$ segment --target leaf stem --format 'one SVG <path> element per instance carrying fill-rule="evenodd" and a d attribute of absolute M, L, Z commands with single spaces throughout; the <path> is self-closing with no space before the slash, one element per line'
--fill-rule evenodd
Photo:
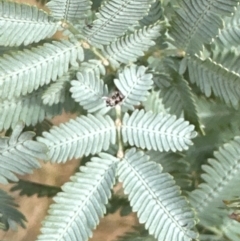
<path fill-rule="evenodd" d="M 109 62 L 102 54 L 99 50 L 94 47 L 90 46 L 92 45 L 90 44 L 84 40 L 79 41 L 81 42 L 82 46 L 86 49 L 91 49 L 96 56 L 100 58 L 103 64 L 103 65 L 108 66 L 109 66 Z M 71 24 L 67 22 L 62 22 L 61 24 L 62 28 L 67 29 L 74 35 L 78 35 L 80 33 L 78 29 L 77 29 Z"/>
<path fill-rule="evenodd" d="M 94 47 L 91 48 L 91 49 L 95 55 L 99 57 L 103 63 L 103 65 L 108 66 L 109 65 L 109 61 Z"/>
<path fill-rule="evenodd" d="M 116 113 L 116 117 L 115 124 L 117 128 L 118 147 L 117 157 L 121 159 L 124 157 L 124 151 L 122 138 L 121 131 L 122 122 L 121 115 L 121 107 L 120 105 L 116 105 L 115 108 Z"/>

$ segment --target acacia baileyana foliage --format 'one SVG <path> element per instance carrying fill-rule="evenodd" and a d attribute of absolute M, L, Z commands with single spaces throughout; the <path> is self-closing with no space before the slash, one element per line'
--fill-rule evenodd
<path fill-rule="evenodd" d="M 94 230 L 106 213 L 113 212 L 121 208 L 121 215 L 127 215 L 130 209 L 137 214 L 140 224 L 134 232 L 122 236 L 117 240 L 154 241 L 240 241 L 239 209 L 240 183 L 240 126 L 239 122 L 240 84 L 239 58 L 240 54 L 240 9 L 238 0 L 105 0 L 51 0 L 46 4 L 47 12 L 26 4 L 0 0 L 0 128 L 2 132 L 0 140 L 0 184 L 14 183 L 11 191 L 20 190 L 22 195 L 54 196 L 54 202 L 49 208 L 48 214 L 42 224 L 41 232 L 36 240 L 47 241 L 86 241 L 92 237 Z M 21 175 L 32 173 L 34 169 L 40 168 L 39 160 L 54 163 L 64 163 L 74 158 L 82 158 L 80 169 L 61 188 L 33 183 L 19 179 Z M 26 219 L 18 209 L 10 193 L 0 190 L 0 229 L 7 230 L 27 226 Z M 57 126 L 52 126 L 50 120 L 64 111 L 74 113 L 77 117 Z M 122 183 L 124 195 L 120 195 L 111 190 L 118 182 Z M 61 37 L 57 40 L 53 37 L 56 32 L 61 32 Z"/>

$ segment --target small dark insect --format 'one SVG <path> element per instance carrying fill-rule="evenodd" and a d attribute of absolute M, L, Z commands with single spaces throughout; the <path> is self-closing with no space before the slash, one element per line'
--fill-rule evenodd
<path fill-rule="evenodd" d="M 93 25 L 91 24 L 87 24 L 86 27 L 90 29 L 92 29 Z"/>
<path fill-rule="evenodd" d="M 115 91 L 115 93 L 114 91 L 110 97 L 105 97 L 106 104 L 107 106 L 111 106 L 111 107 L 115 106 L 121 102 L 122 102 L 122 101 L 124 98 L 123 94 L 119 91 Z"/>
<path fill-rule="evenodd" d="M 84 28 L 92 29 L 93 25 L 92 20 L 85 19 L 85 24 Z"/>

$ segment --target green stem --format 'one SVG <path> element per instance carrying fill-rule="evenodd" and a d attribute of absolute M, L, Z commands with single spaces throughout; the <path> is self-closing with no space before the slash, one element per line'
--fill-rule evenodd
<path fill-rule="evenodd" d="M 94 47 L 91 48 L 91 49 L 95 55 L 99 57 L 103 63 L 103 65 L 108 66 L 109 65 L 109 61 Z"/>
<path fill-rule="evenodd" d="M 91 49 L 96 56 L 100 58 L 103 64 L 103 65 L 107 66 L 109 65 L 109 61 L 101 54 L 101 52 L 94 47 L 91 46 L 87 41 L 81 40 L 82 46 L 86 49 Z M 73 25 L 67 22 L 62 22 L 62 27 L 69 30 L 73 35 L 76 35 L 80 33 Z"/>
<path fill-rule="evenodd" d="M 120 105 L 116 105 L 115 108 L 116 113 L 116 117 L 115 124 L 117 128 L 117 134 L 118 144 L 118 148 L 117 157 L 121 159 L 124 157 L 124 151 L 122 138 L 121 131 L 122 122 L 121 115 L 121 107 Z"/>
<path fill-rule="evenodd" d="M 79 34 L 79 32 L 73 25 L 69 23 L 64 21 L 65 22 L 61 22 L 63 23 L 61 24 L 64 29 L 68 29 L 73 35 L 75 35 Z"/>

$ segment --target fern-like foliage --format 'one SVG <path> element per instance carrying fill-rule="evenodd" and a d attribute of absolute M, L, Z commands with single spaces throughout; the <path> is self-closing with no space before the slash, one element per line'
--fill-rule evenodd
<path fill-rule="evenodd" d="M 44 132 L 42 137 L 38 137 L 38 141 L 42 143 L 46 144 L 49 149 L 48 155 L 49 159 L 53 162 L 65 162 L 69 159 L 82 157 L 84 155 L 94 154 L 98 153 L 102 150 L 108 150 L 110 143 L 114 144 L 116 140 L 116 129 L 113 121 L 109 116 L 91 115 L 85 116 L 79 117 L 75 120 L 71 119 L 69 122 L 62 124 L 58 127 L 54 126 L 49 132 Z"/>
<path fill-rule="evenodd" d="M 158 88 L 159 91 L 160 89 L 159 96 L 163 103 L 165 108 L 169 109 L 169 113 L 174 114 L 179 117 L 182 116 L 183 112 L 183 105 L 181 97 L 184 94 L 179 92 L 183 88 L 179 88 L 182 83 L 184 80 L 178 76 L 176 77 L 179 77 L 174 80 L 174 82 L 172 78 L 169 82 L 166 82 L 166 80 L 161 78 L 161 76 L 155 75 L 155 76 L 154 80 Z M 186 84 L 188 88 L 190 87 Z M 184 97 L 186 98 L 186 94 Z M 188 102 L 188 104 L 190 103 L 192 102 Z"/>
<path fill-rule="evenodd" d="M 84 94 L 81 98 L 82 92 L 79 98 L 78 94 L 83 90 L 85 92 L 88 90 L 94 92 L 94 89 L 98 86 L 91 86 L 91 84 L 95 84 L 91 81 L 95 79 L 100 82 L 94 82 L 99 85 L 103 85 L 102 80 L 100 81 L 100 75 L 104 75 L 106 73 L 105 68 L 100 61 L 91 58 L 88 62 L 84 62 L 78 67 L 73 67 L 65 74 L 61 77 L 57 79 L 55 83 L 51 83 L 47 90 L 43 93 L 42 98 L 44 105 L 51 105 L 66 101 L 68 99 L 69 91 L 73 93 L 72 96 L 76 101 L 83 104 L 80 100 L 84 98 Z M 72 85 L 76 84 L 76 88 L 72 87 L 70 90 L 71 84 L 70 84 L 71 80 L 76 79 L 76 74 L 79 70 L 80 74 L 84 74 L 88 77 L 95 77 L 92 79 L 88 79 L 89 83 L 85 80 L 83 85 L 81 85 L 82 80 L 81 76 L 79 81 L 72 81 Z M 107 96 L 107 87 L 105 84 L 103 88 L 104 93 L 100 94 L 96 92 L 95 94 L 99 95 L 99 99 L 102 105 L 104 100 L 102 100 L 103 94 Z M 91 98 L 82 106 L 90 112 L 92 112 L 90 108 L 89 110 L 86 105 L 90 103 L 96 104 L 97 101 L 95 101 Z M 100 92 L 103 90 L 99 90 L 95 90 Z M 105 107 L 105 104 L 101 106 Z M 105 108 L 105 111 L 109 109 Z M 87 73 L 90 71 L 92 73 Z M 95 98 L 96 100 L 96 95 Z"/>
<path fill-rule="evenodd" d="M 146 15 L 143 19 L 142 18 L 139 22 L 141 26 L 148 26 L 153 24 L 162 18 L 162 10 L 161 1 L 156 0 L 152 3 L 147 16 Z"/>
<path fill-rule="evenodd" d="M 56 241 L 88 241 L 102 216 L 119 210 L 121 215 L 128 215 L 132 210 L 137 212 L 140 222 L 145 224 L 146 230 L 142 233 L 143 225 L 138 225 L 139 230 L 121 239 L 140 241 L 197 241 L 199 232 L 201 241 L 240 241 L 240 225 L 234 225 L 230 219 L 240 220 L 239 210 L 231 210 L 222 203 L 223 199 L 232 200 L 234 196 L 239 196 L 240 172 L 240 126 L 239 122 L 240 82 L 239 12 L 240 0 L 55 0 L 47 0 L 48 13 L 25 4 L 0 0 L 0 132 L 0 184 L 14 183 L 11 191 L 19 190 L 22 195 L 51 195 L 58 193 L 43 224 L 42 233 L 37 240 Z M 31 173 L 33 169 L 39 167 L 38 159 L 55 163 L 64 163 L 74 158 L 82 158 L 80 170 L 61 189 L 54 187 L 21 180 L 16 184 L 20 175 Z M 0 191 L 0 229 L 16 228 L 17 224 L 24 227 L 24 217 L 17 213 L 11 198 Z M 54 127 L 49 121 L 58 115 L 69 112 L 75 116 L 63 124 Z M 111 190 L 117 178 L 124 183 L 119 190 Z M 201 224 L 195 227 L 194 210 L 198 215 Z M 112 192 L 113 196 L 111 203 L 106 205 Z M 181 195 L 180 189 L 186 194 L 186 198 Z M 191 202 L 192 208 L 188 204 L 187 199 Z"/>
<path fill-rule="evenodd" d="M 178 119 L 174 116 L 170 115 L 158 114 L 154 114 L 150 112 L 135 110 L 130 117 L 128 113 L 124 114 L 122 128 L 123 141 L 135 146 L 148 149 L 149 150 L 170 151 L 170 150 L 174 152 L 179 151 L 187 150 L 189 146 L 193 144 L 191 140 L 193 138 L 196 136 L 193 125 L 189 125 L 189 122 L 185 121 L 182 118 Z"/>
<path fill-rule="evenodd" d="M 226 69 L 232 72 L 236 73 L 240 75 L 240 72 L 239 67 L 240 61 L 238 57 L 238 51 L 237 49 L 229 50 L 225 48 L 224 51 L 221 47 L 217 46 L 216 47 L 213 52 L 212 56 L 212 60 L 217 63 L 220 63 L 220 65 L 224 66 Z"/>
<path fill-rule="evenodd" d="M 239 0 L 231 0 L 227 1 L 217 0 L 181 0 L 179 4 L 180 4 L 180 9 L 177 9 L 176 16 L 173 21 L 170 31 L 170 37 L 174 39 L 173 43 L 176 47 L 185 52 L 191 54 L 198 53 L 198 51 L 202 49 L 202 45 L 205 43 L 210 43 L 212 38 L 216 36 L 219 28 L 222 28 L 222 21 L 220 17 L 230 15 L 234 11 L 234 7 L 238 5 Z"/>
<path fill-rule="evenodd" d="M 33 48 L 30 50 L 26 50 L 8 55 L 6 55 L 0 59 L 0 98 L 5 99 L 7 98 L 10 99 L 15 96 L 25 95 L 48 83 L 52 80 L 54 81 L 68 71 L 69 67 L 69 64 L 76 65 L 76 59 L 83 60 L 83 50 L 80 43 L 72 43 L 68 41 L 62 41 L 60 42 L 53 42 L 52 44 L 46 43 L 43 47 Z M 24 62 L 22 61 L 24 58 Z"/>
<path fill-rule="evenodd" d="M 209 133 L 213 131 L 217 131 L 217 134 L 223 134 L 223 131 L 225 128 L 229 130 L 225 133 L 228 136 L 232 134 L 232 135 L 227 141 L 231 139 L 236 135 L 240 135 L 236 130 L 236 128 L 231 134 L 230 129 L 231 125 L 235 123 L 238 125 L 240 116 L 239 115 L 240 113 L 235 111 L 235 109 L 230 107 L 227 107 L 225 103 L 217 101 L 218 100 L 209 100 L 203 96 L 199 98 L 196 98 L 197 108 L 201 122 L 205 127 L 205 131 Z M 224 142 L 226 142 L 226 139 L 222 137 L 223 138 L 219 138 Z M 229 123 L 230 118 L 231 119 L 231 123 Z M 219 121 L 221 118 L 221 122 Z M 218 131 L 221 130 L 221 132 Z"/>
<path fill-rule="evenodd" d="M 144 51 L 146 51 L 152 46 L 155 44 L 153 40 L 157 38 L 160 34 L 160 28 L 161 28 L 159 23 L 155 23 L 157 24 L 153 25 L 137 30 L 133 33 L 120 38 L 113 42 L 109 45 L 104 48 L 103 52 L 105 56 L 110 62 L 114 67 L 118 67 L 119 63 L 123 63 L 127 64 L 136 61 L 138 57 L 140 57 L 144 55 Z"/>
<path fill-rule="evenodd" d="M 49 215 L 44 219 L 43 226 L 41 229 L 42 234 L 38 238 L 39 241 L 58 241 L 62 240 L 81 241 L 86 241 L 90 237 L 92 237 L 92 230 L 96 227 L 99 222 L 99 219 L 103 216 L 106 211 L 106 205 L 111 195 L 111 189 L 115 182 L 116 170 L 118 159 L 106 153 L 100 153 L 98 157 L 94 157 L 84 166 L 80 167 L 80 172 L 76 173 L 71 179 L 71 182 L 65 183 L 62 187 L 63 192 L 58 193 L 54 200 L 56 203 L 51 205 L 49 211 Z M 65 218 L 62 218 L 63 213 Z"/>
<path fill-rule="evenodd" d="M 240 96 L 239 88 L 240 78 L 239 74 L 229 70 L 220 64 L 214 62 L 209 58 L 203 61 L 199 56 L 196 56 L 189 58 L 188 63 L 189 77 L 191 82 L 197 84 L 202 92 L 208 97 L 210 97 L 212 93 L 216 96 L 223 100 L 226 104 L 235 108 L 238 108 L 239 104 Z"/>
<path fill-rule="evenodd" d="M 179 71 L 181 64 L 180 62 L 168 57 L 163 59 L 161 58 L 156 58 L 150 57 L 148 60 L 150 66 L 153 70 L 153 79 L 157 88 L 161 91 L 159 91 L 159 96 L 164 106 L 168 113 L 176 115 L 177 117 L 181 117 L 183 115 L 185 119 L 189 121 L 190 123 L 195 125 L 196 129 L 202 132 L 201 125 L 199 120 L 194 97 L 192 90 L 185 78 L 179 74 Z"/>
<path fill-rule="evenodd" d="M 99 98 L 98 98 L 103 105 L 103 101 L 101 98 L 108 93 L 106 84 L 105 86 L 100 79 L 100 75 L 105 75 L 106 73 L 105 68 L 100 60 L 91 59 L 87 62 L 82 62 L 79 67 L 73 67 L 65 74 L 61 77 L 56 80 L 56 82 L 50 84 L 46 91 L 43 93 L 42 98 L 44 105 L 51 105 L 66 101 L 69 94 L 69 90 L 73 93 L 72 96 L 75 100 L 81 104 L 80 99 L 85 97 L 82 92 L 81 94 L 79 98 L 77 94 L 82 91 L 85 92 L 88 90 L 93 92 L 95 91 Z M 79 71 L 79 73 L 77 76 L 81 79 L 77 81 L 72 81 L 72 85 L 76 84 L 75 88 L 73 87 L 70 89 L 71 86 L 70 81 L 76 79 L 76 73 Z M 104 85 L 102 90 L 94 90 L 99 86 L 90 86 L 94 84 L 99 85 Z M 92 103 L 96 104 L 93 98 L 90 98 L 87 103 Z M 79 75 L 84 74 L 88 81 L 83 80 Z M 85 106 L 88 111 L 93 112 L 89 109 L 84 104 L 83 107 Z M 96 91 L 103 92 L 102 95 Z M 96 80 L 93 84 L 92 80 Z M 94 79 L 91 79 L 92 76 Z M 81 98 L 82 94 L 83 97 Z M 83 83 L 83 85 L 80 84 Z M 95 97 L 96 100 L 96 95 Z"/>
<path fill-rule="evenodd" d="M 221 228 L 225 237 L 227 238 L 222 241 L 225 241 L 226 239 L 234 241 L 238 241 L 240 236 L 240 223 L 230 219 L 227 216 L 223 221 L 223 226 L 222 224 Z"/>
<path fill-rule="evenodd" d="M 113 41 L 118 37 L 122 35 L 127 31 L 129 27 L 137 23 L 143 16 L 147 14 L 149 9 L 149 5 L 154 1 L 152 0 L 141 0 L 137 1 L 131 0 L 113 0 L 111 1 L 105 1 L 99 10 L 100 11 L 96 14 L 97 18 L 93 23 L 91 28 L 86 27 L 85 30 L 86 40 L 90 43 L 94 45 L 106 45 Z"/>
<path fill-rule="evenodd" d="M 150 57 L 148 60 L 150 67 L 153 71 L 153 78 L 155 85 L 156 83 L 157 90 L 159 90 L 159 97 L 168 113 L 172 113 L 178 117 L 182 116 L 183 112 L 183 109 L 182 100 L 180 96 L 184 94 L 179 93 L 179 89 L 177 87 L 178 85 L 181 81 L 182 77 L 178 75 L 177 70 L 176 72 L 177 67 L 171 58 L 164 59 L 164 60 L 156 58 Z M 170 104 L 171 100 L 173 102 Z M 188 100 L 190 99 L 192 98 L 188 98 Z M 183 97 L 186 98 L 186 96 Z"/>
<path fill-rule="evenodd" d="M 196 129 L 201 131 L 200 123 L 193 94 L 191 89 L 188 83 L 182 76 L 178 74 L 173 70 L 172 71 L 172 77 L 168 83 L 167 84 L 166 80 L 161 78 L 161 75 L 154 78 L 155 83 L 159 87 L 160 91 L 160 97 L 166 109 L 169 109 L 169 114 L 174 114 L 180 117 L 183 113 L 186 120 L 190 121 L 190 123 L 195 125 Z"/>
<path fill-rule="evenodd" d="M 104 65 L 103 65 L 102 61 L 94 59 L 90 59 L 90 60 L 87 61 L 89 62 L 82 62 L 79 69 L 80 72 L 85 71 L 92 71 L 94 72 L 96 76 L 104 75 L 106 74 L 106 70 Z"/>
<path fill-rule="evenodd" d="M 125 67 L 122 73 L 119 73 L 118 79 L 115 79 L 114 82 L 119 91 L 123 94 L 124 98 L 121 104 L 125 110 L 134 110 L 134 106 L 139 105 L 141 101 L 145 101 L 149 93 L 148 92 L 152 87 L 153 83 L 152 78 L 152 74 L 145 72 L 147 71 L 146 67 L 142 66 L 131 65 L 130 67 Z"/>
<path fill-rule="evenodd" d="M 72 76 L 68 73 L 57 79 L 57 81 L 50 84 L 50 86 L 46 89 L 42 95 L 42 101 L 44 105 L 48 105 L 51 106 L 60 102 L 62 103 L 66 100 L 66 96 L 69 92 L 70 84 L 69 82 L 71 77 Z"/>
<path fill-rule="evenodd" d="M 191 180 L 190 176 L 188 173 L 189 168 L 189 164 L 188 162 L 184 160 L 183 156 L 178 153 L 168 152 L 151 151 L 147 151 L 146 153 L 150 158 L 150 160 L 157 163 L 161 165 L 163 169 L 163 172 L 171 174 L 176 182 L 176 183 L 182 190 L 190 187 L 192 183 Z"/>
<path fill-rule="evenodd" d="M 44 92 L 45 88 L 40 88 L 39 90 L 31 93 L 25 96 L 21 96 L 17 98 L 13 98 L 10 100 L 2 100 L 0 103 L 0 110 L 1 114 L 0 119 L 0 130 L 6 130 L 10 128 L 15 126 L 19 121 L 23 121 L 26 125 L 26 126 L 35 125 L 40 122 L 41 122 L 46 118 L 51 118 L 54 116 L 62 113 L 63 104 L 56 104 L 51 106 L 47 106 L 43 104 L 42 99 L 41 99 Z"/>
<path fill-rule="evenodd" d="M 152 111 L 154 113 L 161 113 L 167 114 L 169 113 L 169 109 L 165 108 L 164 103 L 163 105 L 163 101 L 160 97 L 159 99 L 160 93 L 160 91 L 156 91 L 152 90 L 145 101 L 141 104 L 143 105 L 145 110 L 148 111 Z"/>
<path fill-rule="evenodd" d="M 17 224 L 22 225 L 20 226 L 25 227 L 25 221 L 27 221 L 24 215 L 15 208 L 19 206 L 13 201 L 15 200 L 4 191 L 0 189 L 0 229 L 8 230 L 9 228 L 15 230 L 16 230 L 17 226 Z"/>
<path fill-rule="evenodd" d="M 86 18 L 86 13 L 90 10 L 91 6 L 91 1 L 89 0 L 51 0 L 51 1 L 46 4 L 46 5 L 50 10 L 53 17 L 57 20 L 67 21 L 74 22 L 78 20 Z"/>
<path fill-rule="evenodd" d="M 118 170 L 119 179 L 123 184 L 124 192 L 129 195 L 130 204 L 135 212 L 136 211 L 138 215 L 140 223 L 145 223 L 145 227 L 149 230 L 149 233 L 154 235 L 159 240 L 189 241 L 197 238 L 198 234 L 191 230 L 195 225 L 194 213 L 189 206 L 185 198 L 181 197 L 179 187 L 176 186 L 172 176 L 166 173 L 162 173 L 162 169 L 161 166 L 153 162 L 149 161 L 149 157 L 141 151 L 136 151 L 136 149 L 132 147 L 125 155 L 124 159 L 120 162 Z"/>
<path fill-rule="evenodd" d="M 43 39 L 50 37 L 57 31 L 59 24 L 45 12 L 41 10 L 34 6 L 30 6 L 25 4 L 10 2 L 1 0 L 0 3 L 0 45 L 9 46 L 18 46 L 22 44 L 27 45 L 34 42 L 38 42 Z"/>
<path fill-rule="evenodd" d="M 197 213 L 201 223 L 205 226 L 218 225 L 222 223 L 222 218 L 226 215 L 226 211 L 220 208 L 222 205 L 222 200 L 226 199 L 232 195 L 233 192 L 237 194 L 239 190 L 238 187 L 240 183 L 240 174 L 239 176 L 240 168 L 240 147 L 240 137 L 235 137 L 234 140 L 220 147 L 218 151 L 214 152 L 215 159 L 212 158 L 208 160 L 208 165 L 203 165 L 202 167 L 205 172 L 202 176 L 202 178 L 205 182 L 199 185 L 198 189 L 194 190 L 190 195 L 190 200 Z"/>
<path fill-rule="evenodd" d="M 85 71 L 81 72 L 77 72 L 77 79 L 79 80 L 72 80 L 71 82 L 71 86 L 70 90 L 72 94 L 72 98 L 87 110 L 91 113 L 99 111 L 102 109 L 106 108 L 106 104 L 103 97 L 108 95 L 108 90 L 107 85 L 104 84 L 103 80 L 92 71 Z"/>
<path fill-rule="evenodd" d="M 14 174 L 16 173 L 21 175 L 29 173 L 32 173 L 32 170 L 41 167 L 36 158 L 42 159 L 46 159 L 46 155 L 47 149 L 45 145 L 32 140 L 35 133 L 31 132 L 25 132 L 21 133 L 23 129 L 24 125 L 20 122 L 14 129 L 10 138 L 8 137 L 0 137 L 0 167 L 1 165 L 0 174 L 0 183 L 6 184 L 9 180 L 14 181 L 18 181 L 18 177 Z"/>
<path fill-rule="evenodd" d="M 48 105 L 51 106 L 55 104 L 67 102 L 71 102 L 69 90 L 71 85 L 70 86 L 70 81 L 76 77 L 76 73 L 79 68 L 79 66 L 75 66 L 77 67 L 72 67 L 64 74 L 61 77 L 57 78 L 56 82 L 51 82 L 43 93 L 42 96 L 42 101 L 44 105 Z"/>
<path fill-rule="evenodd" d="M 220 30 L 217 36 L 214 40 L 213 42 L 216 42 L 222 44 L 224 47 L 229 49 L 230 47 L 235 46 L 237 47 L 239 44 L 240 30 L 239 26 L 240 22 L 240 8 L 238 7 L 233 16 L 229 17 L 225 17 L 223 20 L 223 28 L 221 29 Z"/>

